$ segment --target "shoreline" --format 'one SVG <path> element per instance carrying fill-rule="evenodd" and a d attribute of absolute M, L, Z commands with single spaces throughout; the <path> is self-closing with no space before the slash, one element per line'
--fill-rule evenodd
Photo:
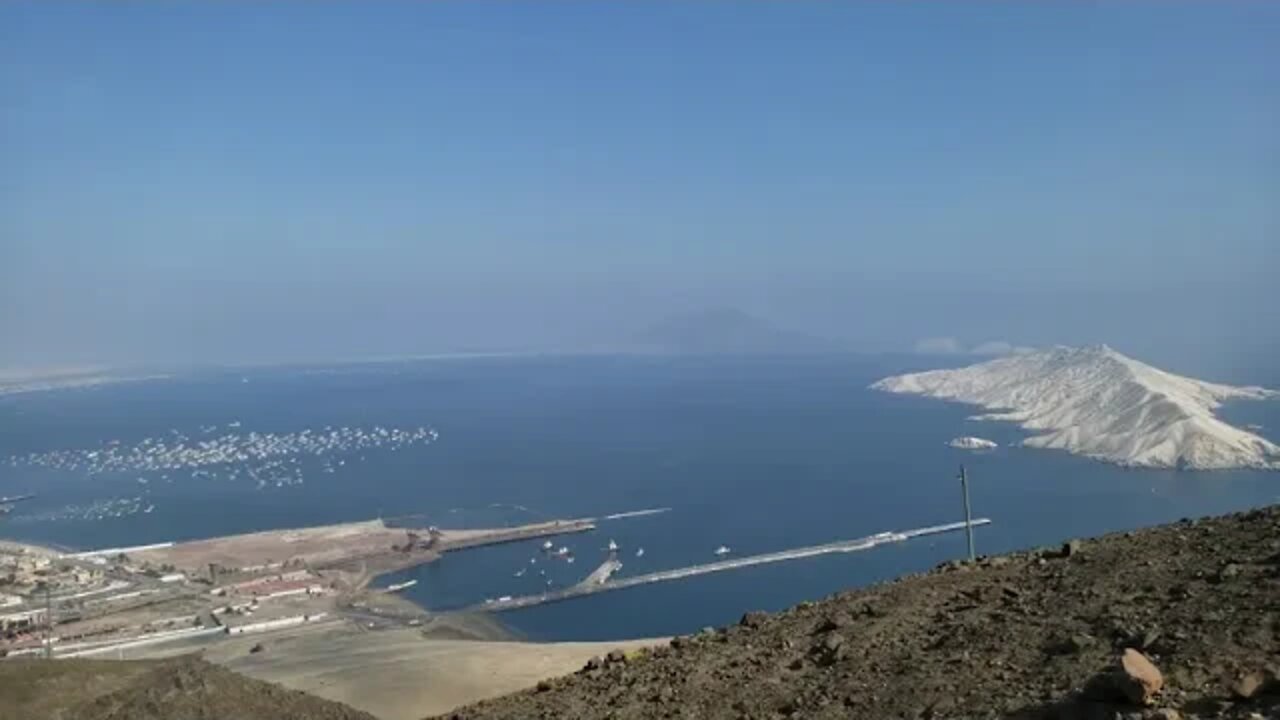
<path fill-rule="evenodd" d="M 313 569 L 320 578 L 346 586 L 341 593 L 318 600 L 332 610 L 328 617 L 260 633 L 238 634 L 213 630 L 156 634 L 152 643 L 143 635 L 101 646 L 69 644 L 64 653 L 53 656 L 67 661 L 80 651 L 106 662 L 154 661 L 194 655 L 243 675 L 346 704 L 385 720 L 414 720 L 514 692 L 551 678 L 574 672 L 590 659 L 617 650 L 629 653 L 665 642 L 666 638 L 593 642 L 545 642 L 529 640 L 490 613 L 438 613 L 406 597 L 371 587 L 382 575 L 439 559 L 444 553 L 485 544 L 486 539 L 510 542 L 518 529 L 505 528 L 491 534 L 475 530 L 456 538 L 458 546 L 445 545 L 429 552 L 348 558 L 334 566 Z M 289 536 L 300 544 L 313 535 L 364 529 L 386 530 L 366 524 L 255 533 L 252 541 Z M 0 549 L 17 550 L 55 561 L 70 555 L 44 546 L 0 540 Z M 179 557 L 191 560 L 178 545 L 135 551 L 134 556 Z M 118 613 L 119 618 L 136 613 L 148 618 L 173 612 L 159 607 Z M 218 554 L 226 548 L 220 543 L 236 536 L 206 539 L 203 549 Z M 581 526 L 561 522 L 534 529 L 566 529 L 581 533 Z M 187 602 L 178 597 L 161 605 Z M 244 583 L 237 575 L 225 579 Z"/>
<path fill-rule="evenodd" d="M 312 625 L 340 623 L 368 630 L 411 628 L 458 638 L 491 641 L 517 641 L 521 635 L 496 619 L 441 618 L 452 613 L 439 612 L 395 592 L 372 587 L 382 576 L 439 560 L 443 554 L 475 547 L 595 530 L 595 519 L 579 518 L 486 529 L 443 530 L 438 528 L 389 527 L 380 519 L 298 528 L 269 530 L 191 540 L 73 552 L 18 541 L 0 541 L 0 549 L 18 574 L 7 590 L 16 595 L 6 600 L 5 635 L 0 636 L 0 651 L 17 656 L 44 653 L 47 610 L 40 588 L 52 587 L 53 653 L 101 655 L 141 646 L 180 644 L 197 637 L 204 643 L 239 633 L 287 634 Z"/>

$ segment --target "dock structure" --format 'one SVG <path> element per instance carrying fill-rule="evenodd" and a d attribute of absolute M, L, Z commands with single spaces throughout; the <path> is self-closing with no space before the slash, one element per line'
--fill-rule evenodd
<path fill-rule="evenodd" d="M 610 564 L 609 560 L 582 582 L 570 587 L 541 594 L 492 600 L 466 608 L 460 612 L 501 612 L 561 601 L 592 594 L 748 567 L 828 554 L 857 552 L 870 549 L 883 544 L 905 541 L 914 538 L 960 531 L 970 526 L 990 525 L 991 519 L 977 518 L 968 523 L 958 522 L 895 532 L 883 532 L 861 538 L 730 559 L 616 579 L 588 581 L 596 577 Z"/>
<path fill-rule="evenodd" d="M 441 552 L 450 552 L 475 547 L 516 542 L 555 536 L 588 532 L 596 529 L 595 519 L 570 519 L 558 520 L 508 528 L 487 529 L 482 531 L 454 530 L 439 530 L 434 533 L 437 540 L 435 547 Z"/>
<path fill-rule="evenodd" d="M 602 585 L 609 581 L 612 575 L 622 568 L 622 563 L 614 557 L 610 557 L 585 578 L 580 584 L 582 585 L 595 586 Z"/>

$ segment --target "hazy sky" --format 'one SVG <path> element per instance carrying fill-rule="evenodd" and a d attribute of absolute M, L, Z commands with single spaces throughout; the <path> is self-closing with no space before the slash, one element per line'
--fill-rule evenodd
<path fill-rule="evenodd" d="M 728 306 L 865 350 L 909 350 L 923 337 L 955 337 L 965 348 L 992 339 L 1024 344 L 1106 342 L 1156 360 L 1206 353 L 1280 353 L 1280 3 L 1067 3 L 1060 4 L 534 3 L 60 4 L 0 4 L 0 365 L 301 359 L 476 349 L 598 347 L 624 340 L 659 318 L 686 310 Z"/>

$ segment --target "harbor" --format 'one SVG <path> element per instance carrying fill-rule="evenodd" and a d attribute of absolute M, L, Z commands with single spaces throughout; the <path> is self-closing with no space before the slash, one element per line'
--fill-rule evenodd
<path fill-rule="evenodd" d="M 443 529 L 436 527 L 391 527 L 381 520 L 269 531 L 182 542 L 158 542 L 145 545 L 63 553 L 34 549 L 21 556 L 32 572 L 57 571 L 48 599 L 31 592 L 14 597 L 6 616 L 8 632 L 3 647 L 13 656 L 44 654 L 59 656 L 99 655 L 159 644 L 215 640 L 222 636 L 273 631 L 348 620 L 365 629 L 419 625 L 432 618 L 510 611 L 616 590 L 828 554 L 860 552 L 883 545 L 990 524 L 986 518 L 874 534 L 859 538 L 738 557 L 726 545 L 715 549 L 715 561 L 624 577 L 619 545 L 610 539 L 603 562 L 571 586 L 525 596 L 505 595 L 457 610 L 434 612 L 397 596 L 418 584 L 414 579 L 375 589 L 369 583 L 386 573 L 439 559 L 443 554 L 491 545 L 539 540 L 547 558 L 575 559 L 568 546 L 556 547 L 549 538 L 595 531 L 600 523 L 666 512 L 665 507 L 584 518 L 551 520 L 516 526 L 479 529 Z"/>
<path fill-rule="evenodd" d="M 417 584 L 412 580 L 373 590 L 371 582 L 386 573 L 438 560 L 443 554 L 471 548 L 589 532 L 596 528 L 597 518 L 549 520 L 515 526 L 488 528 L 390 527 L 381 519 L 310 527 L 273 530 L 187 541 L 169 541 L 66 552 L 14 543 L 0 547 L 0 560 L 14 571 L 8 592 L 0 595 L 0 656 L 34 656 L 69 657 L 107 655 L 155 645 L 214 641 L 224 636 L 268 632 L 353 619 L 362 626 L 387 621 L 421 622 L 427 611 L 395 596 Z M 635 517 L 653 510 L 614 513 L 613 518 Z"/>
<path fill-rule="evenodd" d="M 881 545 L 906 541 L 910 539 L 955 532 L 992 523 L 989 518 L 976 518 L 967 523 L 963 521 L 894 532 L 882 532 L 864 537 L 749 556 L 613 579 L 621 564 L 613 554 L 584 580 L 570 587 L 533 595 L 492 599 L 463 609 L 458 612 L 502 612 L 567 600 L 602 592 L 617 590 L 749 567 L 837 553 L 849 553 L 869 550 Z"/>

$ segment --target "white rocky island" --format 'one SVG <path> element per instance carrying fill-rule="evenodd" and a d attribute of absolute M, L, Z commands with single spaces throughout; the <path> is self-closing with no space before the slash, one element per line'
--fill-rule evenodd
<path fill-rule="evenodd" d="M 1280 470 L 1280 447 L 1256 434 L 1229 425 L 1212 414 L 1224 400 L 1280 398 L 1280 393 L 1258 387 L 1236 387 L 1205 382 L 1168 373 L 1125 356 L 1104 345 L 1081 348 L 1058 347 L 989 361 L 961 369 L 932 371 L 889 377 L 873 384 L 872 389 L 972 403 L 991 411 L 973 419 L 1011 421 L 1036 434 L 1021 443 L 1029 447 L 1058 449 L 1127 466 L 1160 468 L 1209 469 L 1251 468 Z"/>
<path fill-rule="evenodd" d="M 991 450 L 998 447 L 997 443 L 987 439 L 969 436 L 955 438 L 948 442 L 948 446 L 953 448 L 978 451 L 981 450 Z"/>

